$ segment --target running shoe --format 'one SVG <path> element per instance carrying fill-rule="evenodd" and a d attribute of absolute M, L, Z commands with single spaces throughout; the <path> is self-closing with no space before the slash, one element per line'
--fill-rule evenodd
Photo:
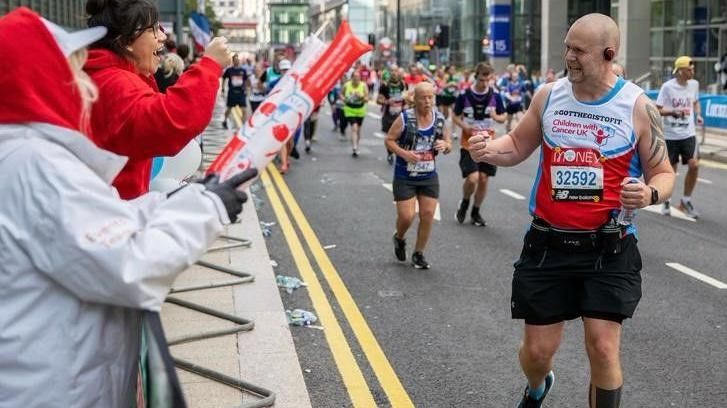
<path fill-rule="evenodd" d="M 355 158 L 359 157 L 358 156 L 358 152 L 355 148 L 352 153 L 352 157 Z"/>
<path fill-rule="evenodd" d="M 691 201 L 685 200 L 682 198 L 680 202 L 679 209 L 685 213 L 688 216 L 695 219 L 699 218 L 700 214 L 694 207 Z"/>
<path fill-rule="evenodd" d="M 486 227 L 486 221 L 482 218 L 478 212 L 476 213 L 473 212 L 471 215 L 471 221 L 472 225 L 480 227 Z"/>
<path fill-rule="evenodd" d="M 464 222 L 469 203 L 465 203 L 461 200 L 459 204 L 459 207 L 455 214 L 455 218 L 457 222 L 461 224 Z"/>
<path fill-rule="evenodd" d="M 661 214 L 665 216 L 671 216 L 670 201 L 666 200 L 662 205 L 661 212 Z"/>
<path fill-rule="evenodd" d="M 554 384 L 554 375 L 552 370 L 546 375 L 545 382 L 545 390 L 540 398 L 536 400 L 529 396 L 529 386 L 526 386 L 523 397 L 517 406 L 517 408 L 540 408 L 542 405 L 545 398 L 550 390 Z"/>
<path fill-rule="evenodd" d="M 305 147 L 305 151 L 308 155 L 310 153 L 311 149 L 310 145 L 306 145 Z"/>
<path fill-rule="evenodd" d="M 393 235 L 394 250 L 394 254 L 397 259 L 402 262 L 406 261 L 406 239 L 400 239 L 396 237 L 396 231 Z"/>
<path fill-rule="evenodd" d="M 291 149 L 290 156 L 297 160 L 298 159 L 300 158 L 299 152 L 298 152 L 296 147 L 295 146 Z"/>
<path fill-rule="evenodd" d="M 429 269 L 430 265 L 425 259 L 422 252 L 414 252 L 412 256 L 412 265 L 417 269 Z"/>

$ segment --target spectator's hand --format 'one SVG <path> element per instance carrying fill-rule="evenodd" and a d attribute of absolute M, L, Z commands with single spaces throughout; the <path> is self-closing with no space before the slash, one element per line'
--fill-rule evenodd
<path fill-rule="evenodd" d="M 238 216 L 242 210 L 242 206 L 248 199 L 247 194 L 242 191 L 238 190 L 240 186 L 257 176 L 258 172 L 257 169 L 251 168 L 236 175 L 221 183 L 219 181 L 219 176 L 215 174 L 207 176 L 201 183 L 205 186 L 206 190 L 218 196 L 224 205 L 231 222 L 236 222 Z"/>
<path fill-rule="evenodd" d="M 224 37 L 214 37 L 210 42 L 205 50 L 205 55 L 211 58 L 224 68 L 231 65 L 232 61 L 231 54 L 227 45 L 227 39 Z"/>
<path fill-rule="evenodd" d="M 704 121 L 702 116 L 697 114 L 696 123 L 698 126 L 702 126 L 704 125 Z"/>

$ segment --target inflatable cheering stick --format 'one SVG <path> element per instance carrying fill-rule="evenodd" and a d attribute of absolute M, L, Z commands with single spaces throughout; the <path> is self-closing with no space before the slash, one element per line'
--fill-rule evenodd
<path fill-rule="evenodd" d="M 263 169 L 278 152 L 291 136 L 304 122 L 336 82 L 360 56 L 371 50 L 371 46 L 360 41 L 353 35 L 346 21 L 343 21 L 333 41 L 327 46 L 313 35 L 306 39 L 301 53 L 290 70 L 285 74 L 263 102 L 244 124 L 243 128 L 231 138 L 207 170 L 207 174 L 219 173 L 222 180 L 251 167 Z"/>

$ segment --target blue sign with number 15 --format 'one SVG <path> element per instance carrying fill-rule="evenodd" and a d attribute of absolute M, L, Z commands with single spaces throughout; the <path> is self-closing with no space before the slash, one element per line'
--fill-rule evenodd
<path fill-rule="evenodd" d="M 511 57 L 510 31 L 511 6 L 507 4 L 492 5 L 488 8 L 489 14 L 489 26 L 490 48 L 489 53 L 494 57 Z"/>

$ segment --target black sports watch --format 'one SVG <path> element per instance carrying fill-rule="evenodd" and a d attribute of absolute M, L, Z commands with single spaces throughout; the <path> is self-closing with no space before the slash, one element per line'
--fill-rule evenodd
<path fill-rule="evenodd" d="M 649 184 L 649 188 L 651 189 L 651 200 L 650 205 L 652 205 L 656 204 L 659 200 L 659 195 L 658 190 L 654 187 L 650 185 Z"/>

